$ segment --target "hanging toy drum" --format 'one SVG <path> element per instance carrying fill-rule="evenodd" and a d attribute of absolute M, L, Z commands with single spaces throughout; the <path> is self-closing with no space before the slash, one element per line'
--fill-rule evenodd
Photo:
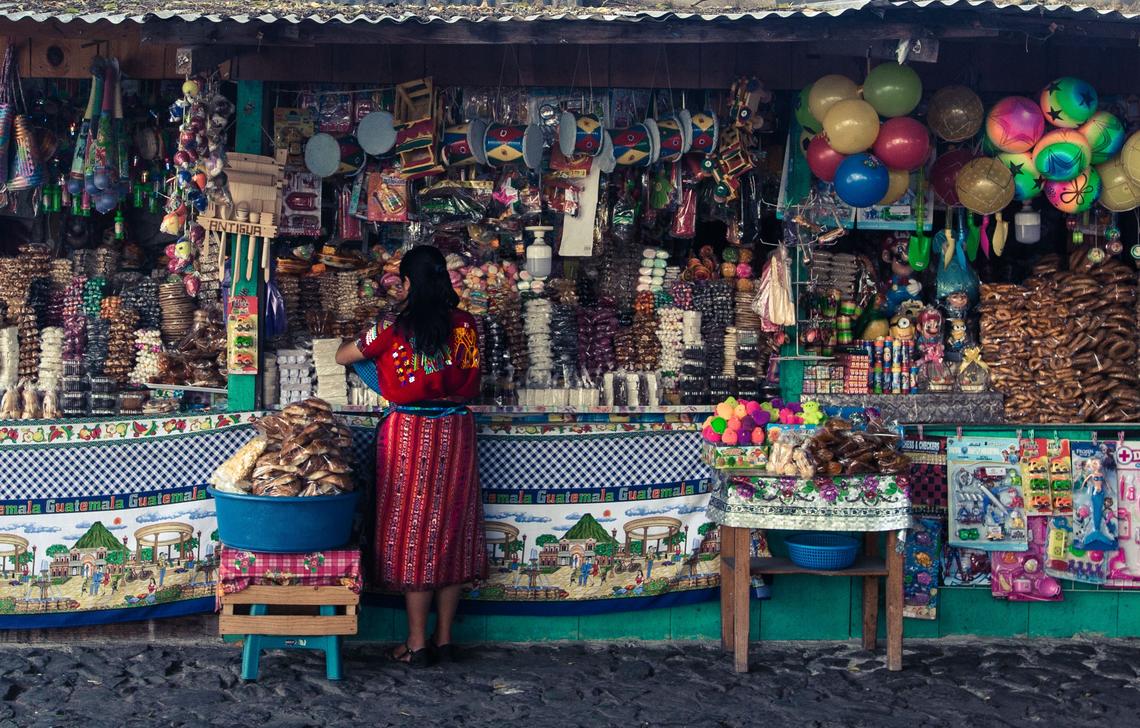
<path fill-rule="evenodd" d="M 691 116 L 692 141 L 690 151 L 706 154 L 711 154 L 715 152 L 717 147 L 719 129 L 716 115 L 712 112 L 699 112 Z"/>
<path fill-rule="evenodd" d="M 354 174 L 364 165 L 365 154 L 354 136 L 346 136 L 338 139 L 326 133 L 319 133 L 312 136 L 306 144 L 304 153 L 305 163 L 309 171 L 320 177 L 328 177 L 338 174 Z"/>
<path fill-rule="evenodd" d="M 681 156 L 689 151 L 687 141 L 691 141 L 691 137 L 687 139 L 680 115 L 675 112 L 656 120 L 660 143 L 660 149 L 659 160 L 666 162 L 677 162 Z"/>
<path fill-rule="evenodd" d="M 500 167 L 522 163 L 532 170 L 537 170 L 541 165 L 543 142 L 542 130 L 537 124 L 523 125 L 512 125 L 493 123 L 487 129 L 483 145 L 489 166 Z"/>
<path fill-rule="evenodd" d="M 580 155 L 584 155 L 592 157 L 597 156 L 601 153 L 604 142 L 604 128 L 597 116 L 590 114 L 576 114 L 570 111 L 566 111 L 561 114 L 559 125 L 559 143 L 562 154 L 568 158 Z"/>
<path fill-rule="evenodd" d="M 645 124 L 636 124 L 624 129 L 613 129 L 608 131 L 613 145 L 613 155 L 616 165 L 630 167 L 646 167 L 652 164 L 653 143 L 649 127 Z"/>
<path fill-rule="evenodd" d="M 445 164 L 451 168 L 463 166 L 474 165 L 477 161 L 469 140 L 469 133 L 472 123 L 465 123 L 445 128 L 443 133 L 442 148 L 442 156 Z"/>

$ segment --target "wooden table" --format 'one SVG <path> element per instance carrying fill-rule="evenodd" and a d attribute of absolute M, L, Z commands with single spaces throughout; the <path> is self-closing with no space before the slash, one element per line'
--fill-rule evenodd
<path fill-rule="evenodd" d="M 886 578 L 887 632 L 887 669 L 897 671 L 902 668 L 903 560 L 898 534 L 910 524 L 910 502 L 905 490 L 890 476 L 863 476 L 807 480 L 773 477 L 751 471 L 719 472 L 709 503 L 708 518 L 720 525 L 722 647 L 734 654 L 734 668 L 739 672 L 748 672 L 751 579 L 754 575 L 805 574 L 863 579 L 863 647 L 869 650 L 877 645 L 880 579 Z M 863 555 L 848 569 L 836 571 L 805 569 L 784 558 L 751 558 L 751 529 L 862 532 L 864 536 Z M 879 533 L 887 532 L 885 556 L 879 548 Z"/>
<path fill-rule="evenodd" d="M 886 576 L 887 636 L 887 668 L 892 671 L 902 670 L 903 600 L 903 556 L 897 550 L 898 539 L 895 531 L 887 533 L 887 557 L 880 556 L 878 533 L 865 533 L 865 553 L 848 569 L 837 571 L 807 569 L 797 566 L 785 558 L 750 558 L 751 536 L 749 528 L 721 526 L 721 597 L 722 647 L 734 654 L 734 666 L 737 672 L 748 672 L 748 651 L 750 632 L 750 609 L 751 579 L 753 575 L 802 574 L 855 578 L 863 577 L 863 630 L 862 642 L 864 649 L 873 650 L 877 644 L 879 604 L 879 579 Z"/>

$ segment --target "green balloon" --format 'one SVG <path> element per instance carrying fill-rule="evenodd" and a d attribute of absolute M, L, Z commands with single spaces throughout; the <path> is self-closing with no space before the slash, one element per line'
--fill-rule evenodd
<path fill-rule="evenodd" d="M 875 67 L 868 75 L 863 86 L 863 97 L 881 116 L 889 118 L 907 115 L 917 107 L 922 95 L 922 84 L 916 72 L 908 66 L 888 62 Z"/>
<path fill-rule="evenodd" d="M 809 131 L 814 135 L 822 131 L 822 124 L 811 114 L 808 99 L 813 84 L 809 84 L 801 90 L 796 99 L 795 106 L 795 117 L 802 128 Z"/>

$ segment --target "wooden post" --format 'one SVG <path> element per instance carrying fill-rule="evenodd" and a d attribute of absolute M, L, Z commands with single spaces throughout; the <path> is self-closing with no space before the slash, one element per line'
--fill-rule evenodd
<path fill-rule="evenodd" d="M 734 649 L 734 580 L 733 573 L 735 554 L 735 528 L 721 525 L 720 529 L 721 591 L 722 648 L 727 651 Z"/>
<path fill-rule="evenodd" d="M 887 628 L 887 665 L 889 671 L 900 671 L 902 667 L 903 617 L 903 555 L 897 550 L 898 542 L 897 531 L 890 531 L 887 538 L 886 549 L 887 578 L 886 582 Z"/>
<path fill-rule="evenodd" d="M 263 137 L 264 85 L 261 81 L 238 81 L 235 146 L 237 153 L 261 154 Z M 260 251 L 251 248 L 256 245 L 254 238 L 236 235 L 231 262 L 231 274 L 234 284 L 230 291 L 239 296 L 258 296 L 259 311 L 263 309 L 264 295 L 260 270 L 248 276 L 243 263 L 251 252 L 257 260 L 261 260 Z M 232 374 L 228 376 L 228 407 L 230 411 L 248 411 L 256 409 L 259 401 L 258 390 L 260 375 L 242 374 Z M 257 357 L 261 355 L 261 338 L 259 334 Z M 259 328 L 265 323 L 259 315 Z"/>
<path fill-rule="evenodd" d="M 862 645 L 865 650 L 875 650 L 877 643 L 877 631 L 879 606 L 879 576 L 874 576 L 863 577 L 862 636 Z M 879 555 L 878 533 L 870 532 L 865 534 L 865 553 L 869 558 Z"/>
<path fill-rule="evenodd" d="M 735 561 L 733 570 L 734 592 L 733 596 L 734 608 L 734 663 L 736 671 L 740 673 L 748 672 L 748 652 L 750 613 L 749 605 L 750 595 L 750 529 L 746 528 L 733 528 L 735 539 Z"/>

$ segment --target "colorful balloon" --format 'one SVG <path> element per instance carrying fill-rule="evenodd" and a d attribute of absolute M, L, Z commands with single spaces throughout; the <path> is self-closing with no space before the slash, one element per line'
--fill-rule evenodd
<path fill-rule="evenodd" d="M 1015 200 L 1022 201 L 1032 199 L 1041 194 L 1046 180 L 1040 175 L 1033 162 L 1032 153 L 999 153 L 996 158 L 1006 165 L 1013 177 L 1015 188 Z"/>
<path fill-rule="evenodd" d="M 858 153 L 849 157 L 842 162 L 837 171 L 834 184 L 837 195 L 851 207 L 862 208 L 873 206 L 886 195 L 890 184 L 888 168 L 870 154 Z"/>
<path fill-rule="evenodd" d="M 1102 164 L 1119 153 L 1124 144 L 1126 136 L 1126 129 L 1122 122 L 1115 116 L 1108 112 L 1102 111 L 1096 113 L 1077 130 L 1088 140 L 1092 154 L 1092 165 Z"/>
<path fill-rule="evenodd" d="M 930 138 L 928 130 L 918 121 L 909 117 L 896 117 L 888 120 L 881 125 L 879 134 L 873 146 L 873 153 L 891 169 L 914 171 L 925 164 L 930 155 Z"/>
<path fill-rule="evenodd" d="M 1054 81 L 1041 91 L 1039 104 L 1046 120 L 1051 124 L 1058 127 L 1076 129 L 1090 119 L 1097 110 L 1098 104 L 1098 96 L 1096 90 L 1088 82 L 1072 77 L 1063 77 Z"/>
<path fill-rule="evenodd" d="M 809 97 L 812 87 L 811 83 L 808 86 L 804 87 L 798 95 L 795 104 L 795 117 L 802 128 L 816 134 L 822 131 L 822 123 L 812 115 L 809 105 Z"/>
<path fill-rule="evenodd" d="M 1101 177 L 1095 168 L 1090 167 L 1079 174 L 1076 178 L 1066 181 L 1050 181 L 1045 184 L 1045 196 L 1054 207 L 1062 212 L 1069 214 L 1075 214 L 1089 210 L 1101 193 Z"/>
<path fill-rule="evenodd" d="M 1052 181 L 1065 181 L 1074 179 L 1090 164 L 1092 155 L 1090 146 L 1086 138 L 1076 129 L 1058 129 L 1045 134 L 1034 148 L 1034 164 L 1043 177 Z"/>
<path fill-rule="evenodd" d="M 852 80 L 844 76 L 833 74 L 821 78 L 811 85 L 808 96 L 809 112 L 815 119 L 823 121 L 831 107 L 842 100 L 858 98 L 858 88 Z"/>
<path fill-rule="evenodd" d="M 1126 172 L 1133 183 L 1140 184 L 1140 132 L 1136 132 L 1129 137 L 1122 148 L 1119 158 Z"/>
<path fill-rule="evenodd" d="M 943 154 L 937 158 L 931 167 L 930 174 L 930 184 L 937 195 L 946 205 L 951 206 L 959 204 L 955 183 L 958 174 L 965 165 L 975 157 L 972 151 L 965 149 L 958 149 Z"/>
<path fill-rule="evenodd" d="M 966 163 L 956 177 L 955 187 L 959 202 L 970 211 L 983 215 L 994 214 L 1001 211 L 1013 200 L 1015 189 L 1013 177 L 1006 165 L 998 159 L 986 157 L 978 157 Z"/>
<path fill-rule="evenodd" d="M 1030 99 L 1019 96 L 1010 96 L 999 101 L 990 111 L 986 119 L 986 136 L 993 146 L 1003 152 L 1017 153 L 1030 151 L 1045 132 L 1045 118 L 1038 105 Z"/>
<path fill-rule="evenodd" d="M 964 86 L 947 86 L 936 92 L 928 105 L 927 118 L 929 127 L 942 139 L 949 142 L 959 142 L 973 137 L 980 129 L 984 116 L 984 107 L 979 97 L 970 89 Z"/>
<path fill-rule="evenodd" d="M 1114 212 L 1122 212 L 1131 210 L 1140 205 L 1140 186 L 1132 182 L 1125 170 L 1122 162 L 1117 158 L 1095 168 L 1101 179 L 1101 193 L 1099 199 L 1100 204 L 1108 210 Z"/>
<path fill-rule="evenodd" d="M 878 201 L 877 205 L 883 206 L 892 204 L 897 201 L 905 195 L 909 189 L 911 176 L 910 171 L 894 169 L 889 169 L 889 178 L 888 189 L 883 198 Z"/>
<path fill-rule="evenodd" d="M 830 144 L 837 152 L 844 154 L 854 154 L 870 149 L 879 134 L 880 126 L 878 114 L 870 104 L 860 99 L 844 99 L 832 105 L 823 119 L 824 129 Z"/>
<path fill-rule="evenodd" d="M 846 156 L 834 150 L 828 142 L 827 135 L 819 134 L 814 137 L 809 144 L 805 155 L 810 169 L 815 176 L 826 182 L 834 182 L 836 172 Z"/>
<path fill-rule="evenodd" d="M 863 90 L 863 97 L 881 116 L 889 118 L 904 116 L 912 112 L 917 106 L 922 96 L 922 84 L 917 74 L 911 67 L 891 62 L 880 65 L 871 70 L 864 81 Z"/>

